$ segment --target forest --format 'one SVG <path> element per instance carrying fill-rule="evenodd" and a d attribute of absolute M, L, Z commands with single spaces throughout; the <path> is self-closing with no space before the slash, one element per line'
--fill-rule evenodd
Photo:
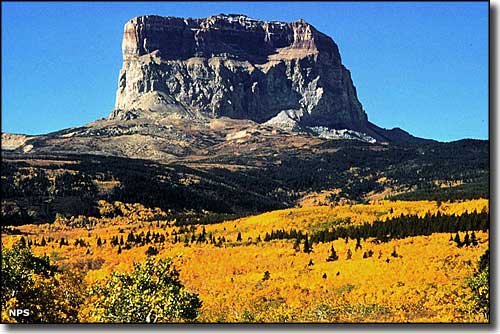
<path fill-rule="evenodd" d="M 487 199 L 439 202 L 433 201 L 395 201 L 383 200 L 360 204 L 282 209 L 249 216 L 210 221 L 178 220 L 172 212 L 135 203 L 98 201 L 95 215 L 59 216 L 51 223 L 3 227 L 2 247 L 3 251 L 2 271 L 6 288 L 2 290 L 2 318 L 6 322 L 342 322 L 489 322 L 489 205 Z M 30 310 L 30 317 L 13 317 L 6 311 L 12 308 Z M 18 285 L 24 276 L 27 284 Z"/>
<path fill-rule="evenodd" d="M 487 141 L 465 140 L 448 143 L 430 143 L 418 145 L 382 145 L 338 140 L 326 142 L 302 151 L 286 150 L 258 159 L 250 155 L 207 157 L 192 163 L 176 163 L 163 164 L 139 159 L 86 155 L 50 155 L 22 157 L 4 151 L 1 174 L 2 216 L 6 225 L 54 221 L 56 214 L 73 215 L 95 215 L 96 201 L 101 200 L 140 203 L 149 207 L 159 207 L 184 217 L 188 211 L 200 217 L 207 211 L 207 221 L 218 215 L 241 216 L 296 206 L 306 194 L 334 189 L 338 190 L 317 205 L 353 204 L 366 202 L 372 199 L 415 200 L 432 200 L 439 201 L 489 198 L 489 145 Z M 234 164 L 247 167 L 234 170 Z"/>

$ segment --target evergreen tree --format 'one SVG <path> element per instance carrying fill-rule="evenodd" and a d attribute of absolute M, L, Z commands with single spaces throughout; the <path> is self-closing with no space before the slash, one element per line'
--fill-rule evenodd
<path fill-rule="evenodd" d="M 308 239 L 308 235 L 306 234 L 304 241 L 303 252 L 306 253 L 310 253 L 312 251 L 312 247 L 311 247 Z"/>
<path fill-rule="evenodd" d="M 352 257 L 352 253 L 350 249 L 348 249 L 347 253 L 346 260 L 350 260 Z"/>
<path fill-rule="evenodd" d="M 146 252 L 146 255 L 149 256 L 153 256 L 158 254 L 158 250 L 157 248 L 153 246 L 149 246 L 149 247 Z"/>
<path fill-rule="evenodd" d="M 242 241 L 242 237 L 241 232 L 238 232 L 237 239 L 236 240 L 237 242 L 241 242 Z"/>
<path fill-rule="evenodd" d="M 396 251 L 396 247 L 394 247 L 392 252 L 391 255 L 393 257 L 398 257 L 398 255 Z"/>
<path fill-rule="evenodd" d="M 473 246 L 477 246 L 478 244 L 477 238 L 474 231 L 472 231 L 471 236 L 471 242 Z"/>
<path fill-rule="evenodd" d="M 359 236 L 356 238 L 356 242 L 355 251 L 357 251 L 358 249 L 362 249 L 360 237 Z"/>
<path fill-rule="evenodd" d="M 454 241 L 457 245 L 457 247 L 461 247 L 462 245 L 458 231 L 455 236 Z"/>
<path fill-rule="evenodd" d="M 326 261 L 329 262 L 338 260 L 338 255 L 337 255 L 335 250 L 332 244 L 331 248 L 330 252 L 331 252 L 329 257 L 328 257 Z"/>
<path fill-rule="evenodd" d="M 464 238 L 463 245 L 468 246 L 470 245 L 470 237 L 468 233 L 468 232 L 467 230 Z"/>
<path fill-rule="evenodd" d="M 135 242 L 135 240 L 136 240 L 134 235 L 132 231 L 128 234 L 127 241 L 128 242 Z"/>

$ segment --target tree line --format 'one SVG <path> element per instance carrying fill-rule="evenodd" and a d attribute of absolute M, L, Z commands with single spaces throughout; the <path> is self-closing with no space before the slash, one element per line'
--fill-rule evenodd
<path fill-rule="evenodd" d="M 446 215 L 439 212 L 436 214 L 426 214 L 423 218 L 416 215 L 403 215 L 383 221 L 377 220 L 372 223 L 365 223 L 361 225 L 337 226 L 312 233 L 310 237 L 310 242 L 313 243 L 323 242 L 323 243 L 345 238 L 360 239 L 375 238 L 374 242 L 387 242 L 393 239 L 400 239 L 415 236 L 429 235 L 433 233 L 453 233 L 461 231 L 485 231 L 489 230 L 489 213 L 485 211 L 479 213 L 475 211 L 471 213 L 465 213 L 461 215 Z M 266 233 L 264 241 L 283 239 L 293 239 L 302 240 L 306 237 L 302 232 L 292 229 L 289 230 L 282 229 Z"/>

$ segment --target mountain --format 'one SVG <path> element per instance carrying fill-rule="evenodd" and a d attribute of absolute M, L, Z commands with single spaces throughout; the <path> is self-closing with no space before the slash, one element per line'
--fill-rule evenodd
<path fill-rule="evenodd" d="M 115 108 L 108 117 L 82 126 L 38 136 L 22 136 L 4 133 L 2 149 L 24 154 L 81 153 L 169 161 L 209 154 L 222 149 L 227 153 L 240 151 L 242 141 L 261 141 L 278 149 L 292 141 L 313 143 L 318 140 L 353 139 L 367 142 L 422 143 L 427 141 L 414 137 L 400 129 L 385 130 L 371 123 L 359 100 L 349 71 L 342 63 L 338 47 L 333 40 L 303 20 L 288 23 L 259 21 L 240 14 L 212 16 L 202 19 L 150 16 L 136 17 L 125 24 L 122 47 L 123 63 L 119 76 Z"/>
<path fill-rule="evenodd" d="M 381 198 L 455 200 L 489 196 L 489 141 L 467 140 L 445 143 L 417 138 L 398 128 L 387 130 L 372 124 L 358 99 L 350 74 L 342 63 L 338 48 L 332 39 L 302 20 L 290 23 L 257 21 L 242 15 L 218 15 L 203 19 L 145 16 L 134 18 L 125 25 L 123 41 L 123 65 L 119 77 L 115 109 L 107 117 L 82 126 L 35 136 L 2 133 L 2 213 L 5 220 L 17 224 L 52 220 L 59 212 L 68 215 L 95 214 L 97 200 L 119 201 L 172 210 L 182 215 L 191 212 L 204 216 L 207 212 L 216 213 L 209 221 L 224 219 L 229 215 L 241 215 L 313 203 L 327 205 L 362 202 Z"/>
<path fill-rule="evenodd" d="M 320 32 L 303 20 L 288 23 L 280 22 L 265 22 L 252 19 L 244 15 L 216 15 L 203 19 L 184 19 L 172 17 L 146 16 L 134 18 L 125 25 L 122 49 L 124 62 L 120 73 L 115 110 L 110 118 L 129 118 L 132 110 L 142 110 L 158 112 L 169 117 L 203 118 L 224 117 L 249 120 L 290 130 L 300 130 L 328 137 L 328 129 L 344 129 L 363 133 L 377 140 L 399 141 L 417 140 L 401 130 L 385 131 L 370 123 L 360 103 L 349 71 L 342 63 L 338 47 L 330 37 Z M 330 137 L 343 136 L 339 133 L 330 132 Z"/>

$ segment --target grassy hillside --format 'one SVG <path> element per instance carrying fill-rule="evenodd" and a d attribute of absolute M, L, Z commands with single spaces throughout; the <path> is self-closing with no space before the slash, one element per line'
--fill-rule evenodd
<path fill-rule="evenodd" d="M 159 209 L 149 209 L 139 204 L 133 204 L 99 202 L 99 217 L 80 216 L 68 218 L 60 217 L 52 224 L 25 225 L 8 229 L 1 242 L 6 250 L 23 238 L 36 255 L 48 255 L 53 263 L 74 273 L 82 273 L 85 288 L 98 286 L 108 279 L 113 271 L 130 272 L 134 262 L 144 262 L 149 254 L 159 258 L 172 258 L 187 289 L 199 295 L 202 305 L 197 320 L 203 322 L 439 322 L 487 322 L 483 314 L 476 311 L 471 300 L 473 293 L 466 282 L 476 269 L 479 258 L 489 247 L 489 231 L 463 231 L 415 236 L 381 242 L 371 238 L 357 240 L 355 236 L 330 242 L 310 242 L 308 251 L 304 245 L 306 237 L 264 241 L 264 235 L 278 229 L 295 229 L 304 235 L 339 226 L 355 226 L 412 214 L 422 217 L 439 212 L 440 216 L 460 217 L 475 212 L 488 212 L 488 200 L 480 199 L 460 202 L 406 201 L 375 201 L 369 204 L 311 207 L 280 210 L 213 224 L 180 224 L 169 213 Z M 85 292 L 82 304 L 78 306 L 78 321 L 103 321 L 94 307 L 98 297 Z M 466 235 L 476 241 L 465 245 Z M 338 258 L 332 261 L 332 245 Z M 452 240 L 457 235 L 464 245 Z"/>

